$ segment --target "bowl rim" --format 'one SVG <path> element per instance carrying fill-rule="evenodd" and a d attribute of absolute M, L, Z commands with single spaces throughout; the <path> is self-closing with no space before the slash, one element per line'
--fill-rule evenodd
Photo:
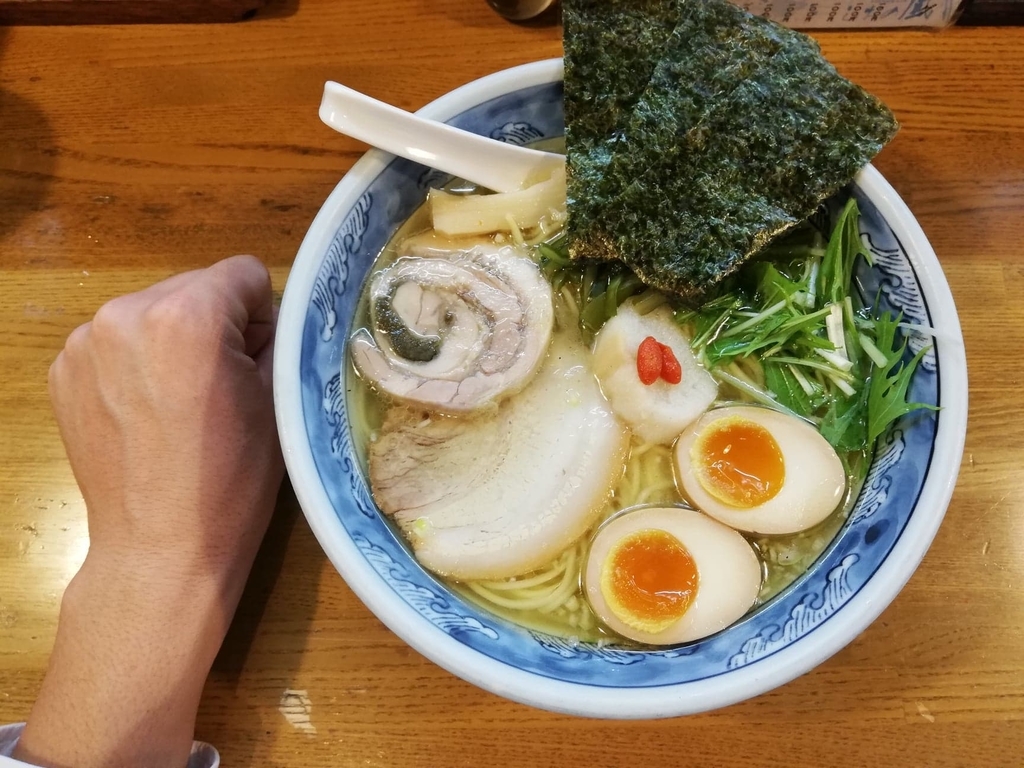
<path fill-rule="evenodd" d="M 303 239 L 284 290 L 275 341 L 274 402 L 280 440 L 292 485 L 309 525 L 328 558 L 356 595 L 387 627 L 418 652 L 450 672 L 483 689 L 518 702 L 561 713 L 613 719 L 648 719 L 703 712 L 757 696 L 804 674 L 852 642 L 892 602 L 919 565 L 938 530 L 955 487 L 966 435 L 968 386 L 965 349 L 956 308 L 936 254 L 906 204 L 873 166 L 865 166 L 855 183 L 873 203 L 903 245 L 932 314 L 934 328 L 942 342 L 938 384 L 943 410 L 937 425 L 931 469 L 914 507 L 936 510 L 931 515 L 912 514 L 891 552 L 857 593 L 813 633 L 814 641 L 803 638 L 763 659 L 713 678 L 663 686 L 605 688 L 555 680 L 510 666 L 462 644 L 432 624 L 385 585 L 348 536 L 321 483 L 306 435 L 300 395 L 301 340 L 305 314 L 322 256 L 364 186 L 395 158 L 375 148 L 358 160 L 326 199 Z M 509 92 L 562 80 L 563 64 L 561 58 L 538 61 L 496 72 L 450 91 L 417 111 L 420 116 L 446 121 L 470 107 Z"/>

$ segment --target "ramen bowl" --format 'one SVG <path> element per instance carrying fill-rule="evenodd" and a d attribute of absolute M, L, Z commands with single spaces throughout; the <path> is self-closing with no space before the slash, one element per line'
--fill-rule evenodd
<path fill-rule="evenodd" d="M 812 669 L 855 639 L 898 594 L 924 556 L 940 524 L 952 492 L 963 448 L 967 405 L 966 360 L 956 310 L 936 256 L 907 206 L 873 167 L 866 167 L 847 191 L 860 203 L 862 236 L 873 257 L 873 266 L 861 265 L 857 277 L 861 293 L 929 333 L 907 332 L 911 352 L 927 348 L 912 382 L 910 400 L 940 406 L 900 419 L 880 438 L 868 478 L 840 533 L 813 566 L 782 593 L 718 634 L 684 646 L 653 650 L 583 642 L 517 626 L 466 600 L 419 565 L 406 544 L 375 507 L 353 444 L 343 371 L 347 338 L 365 277 L 373 261 L 401 224 L 424 202 L 428 189 L 447 180 L 439 172 L 372 150 L 353 167 L 326 200 L 303 241 L 290 274 L 281 307 L 274 365 L 276 415 L 290 478 L 307 519 L 325 553 L 354 592 L 390 629 L 430 660 L 477 686 L 515 701 L 558 712 L 605 718 L 654 718 L 676 716 L 721 707 L 763 693 Z M 419 114 L 503 141 L 525 143 L 563 135 L 561 60 L 548 60 L 506 70 L 461 87 L 423 108 Z"/>

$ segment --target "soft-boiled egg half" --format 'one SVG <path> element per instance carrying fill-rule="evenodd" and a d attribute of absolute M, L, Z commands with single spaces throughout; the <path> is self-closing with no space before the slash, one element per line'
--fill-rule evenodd
<path fill-rule="evenodd" d="M 796 417 L 764 407 L 752 406 L 728 406 L 709 411 L 683 431 L 675 445 L 676 473 L 681 492 L 695 507 L 734 529 L 762 534 L 791 534 L 810 528 L 830 515 L 842 502 L 846 487 L 846 474 L 842 463 L 835 451 L 812 425 Z"/>
<path fill-rule="evenodd" d="M 585 591 L 594 613 L 611 629 L 623 636 L 647 644 L 662 645 L 677 644 L 702 638 L 729 626 L 752 607 L 760 590 L 762 575 L 760 563 L 750 544 L 739 533 L 694 510 L 681 507 L 647 507 L 621 513 L 601 525 L 592 542 L 584 574 Z"/>

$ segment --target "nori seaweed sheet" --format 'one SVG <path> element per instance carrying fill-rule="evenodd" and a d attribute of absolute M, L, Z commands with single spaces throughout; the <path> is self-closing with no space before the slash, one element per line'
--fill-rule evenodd
<path fill-rule="evenodd" d="M 811 38 L 747 13 L 724 0 L 664 0 L 676 4 L 681 17 L 620 135 L 610 136 L 596 146 L 576 144 L 567 130 L 569 164 L 580 166 L 579 153 L 601 155 L 604 169 L 601 180 L 577 187 L 569 212 L 569 248 L 573 258 L 620 258 L 647 283 L 696 301 L 774 238 L 812 214 L 823 201 L 850 180 L 894 136 L 898 126 L 890 111 L 878 100 L 837 73 Z M 581 86 L 568 77 L 580 67 L 567 61 L 566 104 Z M 578 41 L 566 49 L 582 53 L 588 46 Z M 602 158 L 611 149 L 610 162 Z"/>
<path fill-rule="evenodd" d="M 577 220 L 593 222 L 605 194 L 597 194 L 614 151 L 615 141 L 619 138 L 663 53 L 665 46 L 679 19 L 678 0 L 567 0 L 563 5 L 563 28 L 565 51 L 565 81 L 573 86 L 565 90 L 566 143 L 575 149 L 567 158 L 568 186 L 568 206 L 578 211 Z"/>

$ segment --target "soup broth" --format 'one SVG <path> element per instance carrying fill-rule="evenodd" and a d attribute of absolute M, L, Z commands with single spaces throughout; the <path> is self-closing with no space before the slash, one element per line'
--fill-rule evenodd
<path fill-rule="evenodd" d="M 513 578 L 493 580 L 449 581 L 449 586 L 468 600 L 516 624 L 581 641 L 622 641 L 617 635 L 606 630 L 591 609 L 583 589 L 582 572 L 592 531 L 578 540 L 541 569 Z M 746 535 L 758 554 L 762 563 L 763 581 L 756 605 L 763 605 L 805 573 L 836 537 L 860 491 L 855 482 L 858 473 L 849 472 L 845 499 L 838 509 L 821 523 L 798 534 L 779 536 Z M 620 510 L 640 504 L 675 504 L 684 502 L 677 489 L 671 446 L 646 443 L 634 436 L 631 441 L 624 473 L 594 527 Z M 354 444 L 364 473 L 368 476 L 368 447 L 376 438 L 389 408 L 397 406 L 371 389 L 348 360 L 346 364 L 347 399 Z M 446 241 L 431 232 L 429 214 L 425 205 L 407 221 L 374 262 L 370 275 L 394 262 L 401 246 L 411 238 L 425 239 L 457 248 L 477 242 L 494 242 L 493 236 L 464 241 Z M 556 334 L 579 334 L 578 311 L 569 293 L 555 291 Z M 736 377 L 763 385 L 763 374 L 755 359 L 734 363 Z M 722 384 L 716 404 L 751 401 L 745 390 Z M 366 287 L 352 327 L 369 328 L 370 320 Z M 866 459 L 858 453 L 843 457 L 847 465 Z"/>

